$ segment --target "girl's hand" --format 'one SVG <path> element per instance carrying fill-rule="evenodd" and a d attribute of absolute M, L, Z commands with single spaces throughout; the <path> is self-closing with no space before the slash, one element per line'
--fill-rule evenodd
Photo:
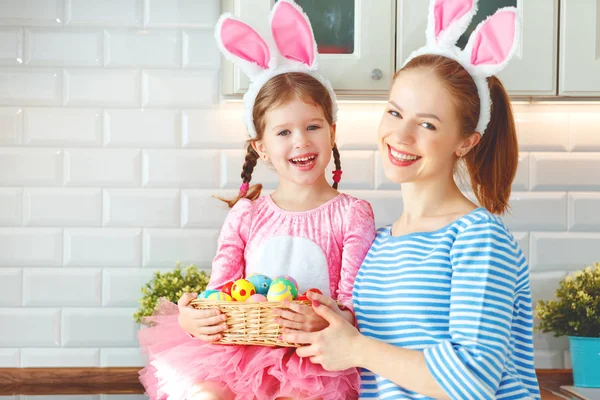
<path fill-rule="evenodd" d="M 272 313 L 280 317 L 275 320 L 284 328 L 306 332 L 314 332 L 319 331 L 329 326 L 329 323 L 315 312 L 311 306 L 293 302 L 291 301 L 284 301 L 284 305 L 285 309 L 274 309 Z M 341 315 L 341 312 L 333 299 L 324 296 L 322 297 L 329 300 L 328 302 L 336 313 Z"/>
<path fill-rule="evenodd" d="M 284 328 L 306 332 L 312 332 L 319 331 L 327 327 L 328 325 L 327 321 L 314 312 L 311 306 L 286 301 L 282 305 L 287 308 L 273 309 L 273 313 L 279 317 L 274 321 Z"/>
<path fill-rule="evenodd" d="M 362 337 L 358 330 L 342 317 L 334 301 L 317 293 L 313 293 L 308 295 L 313 301 L 312 309 L 330 325 L 326 328 L 317 332 L 304 332 L 285 329 L 281 339 L 291 343 L 304 343 L 308 345 L 297 348 L 296 353 L 301 357 L 308 357 L 312 363 L 321 364 L 326 371 L 339 371 L 357 366 L 357 356 L 361 351 L 358 343 Z"/>
<path fill-rule="evenodd" d="M 225 331 L 228 327 L 225 323 L 227 317 L 221 313 L 219 309 L 215 308 L 207 310 L 199 310 L 190 306 L 191 301 L 197 297 L 197 293 L 184 293 L 178 301 L 178 307 L 179 311 L 178 322 L 182 329 L 196 338 L 208 342 L 219 341 L 222 337 L 221 332 Z"/>

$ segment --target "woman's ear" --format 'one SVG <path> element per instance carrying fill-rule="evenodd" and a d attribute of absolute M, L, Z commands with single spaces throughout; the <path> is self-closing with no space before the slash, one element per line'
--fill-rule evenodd
<path fill-rule="evenodd" d="M 252 148 L 256 151 L 260 158 L 266 161 L 268 160 L 268 156 L 262 140 L 256 140 L 251 142 Z"/>
<path fill-rule="evenodd" d="M 456 156 L 459 158 L 464 156 L 474 147 L 478 144 L 481 138 L 481 134 L 477 132 L 473 132 L 467 139 L 463 141 L 461 145 L 455 152 Z"/>

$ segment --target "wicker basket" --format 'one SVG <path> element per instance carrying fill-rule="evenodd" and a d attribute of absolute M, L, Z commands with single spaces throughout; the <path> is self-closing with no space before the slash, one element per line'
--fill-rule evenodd
<path fill-rule="evenodd" d="M 229 328 L 223 333 L 223 338 L 217 343 L 221 344 L 242 345 L 276 346 L 285 347 L 299 347 L 301 344 L 289 343 L 278 338 L 281 334 L 281 326 L 275 322 L 276 315 L 274 315 L 272 311 L 277 308 L 283 308 L 283 302 L 262 302 L 258 303 L 246 302 L 240 302 L 218 301 L 202 299 L 200 300 L 196 299 L 191 302 L 192 306 L 197 309 L 204 309 L 219 308 L 221 312 L 227 315 L 226 323 Z M 306 300 L 302 300 L 293 302 L 309 305 L 312 303 Z"/>

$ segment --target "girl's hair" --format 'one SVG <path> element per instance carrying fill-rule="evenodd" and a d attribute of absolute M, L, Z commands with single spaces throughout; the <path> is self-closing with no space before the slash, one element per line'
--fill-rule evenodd
<path fill-rule="evenodd" d="M 510 101 L 502 84 L 498 78 L 491 76 L 488 81 L 492 104 L 490 121 L 479 143 L 463 157 L 470 179 L 471 187 L 481 206 L 495 214 L 502 214 L 507 211 L 512 185 L 518 165 L 518 145 L 515 124 Z M 422 55 L 413 59 L 394 75 L 394 79 L 403 71 L 421 68 L 427 68 L 433 71 L 451 94 L 461 128 L 461 134 L 466 138 L 475 131 L 480 112 L 480 102 L 476 86 L 470 74 L 456 61 L 439 55 Z"/>
<path fill-rule="evenodd" d="M 255 100 L 253 111 L 253 119 L 257 133 L 257 137 L 247 141 L 245 161 L 241 172 L 242 183 L 249 183 L 252 178 L 252 173 L 259 157 L 251 143 L 262 139 L 266 123 L 266 114 L 270 109 L 284 105 L 293 100 L 298 99 L 308 104 L 321 108 L 326 120 L 330 127 L 334 125 L 333 116 L 333 102 L 327 89 L 317 80 L 308 74 L 296 72 L 290 72 L 274 76 L 262 86 Z M 254 200 L 259 197 L 262 189 L 262 184 L 256 184 L 249 187 L 247 194 L 243 196 L 240 192 L 236 198 L 230 200 L 218 198 L 228 204 L 231 209 L 242 197 Z M 339 152 L 335 143 L 332 148 L 336 170 L 341 170 L 341 165 Z M 337 189 L 338 183 L 333 183 L 333 188 Z"/>

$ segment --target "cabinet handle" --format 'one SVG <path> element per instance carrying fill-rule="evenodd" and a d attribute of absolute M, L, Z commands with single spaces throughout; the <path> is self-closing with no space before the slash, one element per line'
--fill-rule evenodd
<path fill-rule="evenodd" d="M 371 73 L 371 78 L 376 81 L 381 79 L 383 76 L 383 74 L 381 70 L 379 69 L 373 69 Z"/>

